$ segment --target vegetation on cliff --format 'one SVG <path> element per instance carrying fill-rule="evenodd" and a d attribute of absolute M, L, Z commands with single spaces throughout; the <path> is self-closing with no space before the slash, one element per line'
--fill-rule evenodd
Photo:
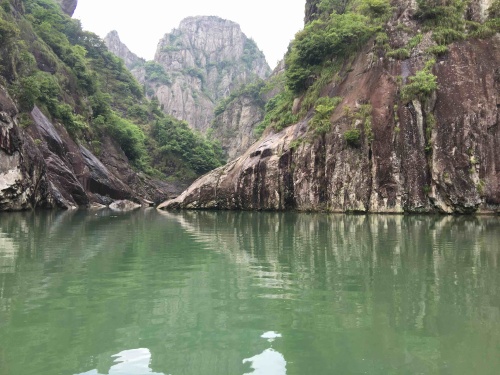
<path fill-rule="evenodd" d="M 324 93 L 324 88 L 331 83 L 340 84 L 348 72 L 355 54 L 371 40 L 374 44 L 378 57 L 397 60 L 406 60 L 418 53 L 425 64 L 424 68 L 401 83 L 400 98 L 403 103 L 416 99 L 424 101 L 438 88 L 436 77 L 432 72 L 436 57 L 441 57 L 446 54 L 451 43 L 469 38 L 486 38 L 500 31 L 500 4 L 498 0 L 493 1 L 486 14 L 486 19 L 472 16 L 471 1 L 461 0 L 444 1 L 438 0 L 418 0 L 416 9 L 410 10 L 412 26 L 395 21 L 394 14 L 400 15 L 407 8 L 398 3 L 387 0 L 320 0 L 308 2 L 306 8 L 306 24 L 303 30 L 296 34 L 285 57 L 286 68 L 284 89 L 267 103 L 265 119 L 258 128 L 259 133 L 271 126 L 276 132 L 296 122 L 310 111 L 314 111 Z M 300 100 L 298 106 L 294 106 L 294 100 Z M 394 77 L 396 81 L 402 77 Z"/>
<path fill-rule="evenodd" d="M 109 52 L 103 42 L 97 35 L 83 30 L 79 22 L 67 16 L 53 0 L 28 0 L 20 1 L 2 0 L 0 4 L 0 68 L 1 84 L 7 87 L 23 113 L 29 114 L 36 104 L 51 119 L 64 125 L 73 138 L 99 154 L 103 137 L 110 136 L 116 140 L 131 162 L 138 168 L 151 174 L 162 175 L 166 173 L 174 178 L 184 177 L 190 179 L 223 163 L 221 150 L 218 145 L 193 132 L 183 123 L 164 114 L 155 100 L 150 101 L 144 96 L 143 88 L 125 67 L 122 61 Z M 170 81 L 160 65 L 150 63 L 146 68 L 148 78 L 162 84 Z M 166 124 L 175 129 L 176 145 L 169 137 L 157 137 L 157 124 Z M 23 126 L 29 126 L 30 122 L 26 119 Z"/>
<path fill-rule="evenodd" d="M 307 0 L 306 25 L 291 44 L 285 59 L 285 74 L 281 76 L 281 87 L 267 103 L 265 118 L 257 130 L 267 130 L 262 138 L 237 160 L 200 178 L 177 198 L 160 205 L 166 208 L 199 208 L 273 210 L 291 209 L 308 211 L 413 213 L 432 212 L 450 213 L 499 212 L 500 204 L 498 161 L 500 58 L 498 1 L 425 0 L 409 1 L 367 0 Z"/>
<path fill-rule="evenodd" d="M 145 72 L 135 69 L 144 79 L 147 97 L 157 96 L 163 111 L 181 120 L 187 121 L 191 127 L 205 134 L 210 132 L 212 122 L 235 96 L 241 86 L 258 82 L 269 75 L 270 69 L 263 54 L 253 40 L 245 35 L 237 23 L 214 16 L 197 16 L 183 19 L 178 27 L 164 36 L 159 42 L 154 61 L 148 62 L 142 67 Z M 221 134 L 221 142 L 231 142 Z"/>

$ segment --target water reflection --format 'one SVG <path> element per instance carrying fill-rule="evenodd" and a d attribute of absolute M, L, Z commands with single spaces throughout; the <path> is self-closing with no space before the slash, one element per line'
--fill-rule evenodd
<path fill-rule="evenodd" d="M 498 217 L 362 216 L 279 213 L 184 212 L 160 214 L 150 210 L 124 214 L 78 211 L 0 215 L 3 272 L 0 268 L 0 375 L 107 374 L 130 373 L 132 367 L 142 374 L 188 375 L 207 374 L 350 374 L 357 373 L 384 374 L 496 374 L 500 364 L 500 275 L 498 271 L 500 234 Z M 112 354 L 120 352 L 119 362 L 113 362 Z M 147 348 L 129 352 L 123 348 Z"/>
<path fill-rule="evenodd" d="M 243 359 L 243 364 L 249 364 L 253 371 L 243 375 L 286 375 L 286 361 L 283 355 L 271 347 L 266 349 L 261 353 L 249 358 Z M 273 331 L 268 331 L 261 335 L 261 338 L 265 338 L 269 343 L 273 343 L 277 338 L 281 338 L 282 335 Z"/>
<path fill-rule="evenodd" d="M 11 273 L 15 272 L 15 263 L 17 256 L 18 250 L 17 246 L 14 241 L 13 241 L 0 231 L 0 274 L 5 273 Z"/>
<path fill-rule="evenodd" d="M 149 367 L 151 360 L 151 352 L 146 348 L 142 348 L 138 349 L 126 350 L 112 356 L 116 364 L 112 366 L 106 374 L 99 373 L 97 369 L 76 375 L 164 375 L 166 374 L 153 372 Z"/>
<path fill-rule="evenodd" d="M 278 352 L 271 348 L 265 350 L 261 353 L 253 357 L 243 360 L 243 363 L 249 363 L 253 371 L 245 374 L 246 375 L 286 375 L 286 362 L 282 354 Z"/>

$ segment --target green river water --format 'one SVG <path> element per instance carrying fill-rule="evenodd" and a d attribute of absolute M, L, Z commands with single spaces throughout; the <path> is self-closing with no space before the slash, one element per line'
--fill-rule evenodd
<path fill-rule="evenodd" d="M 500 217 L 466 217 L 300 214 L 296 213 L 198 212 L 162 213 L 152 209 L 120 214 L 109 211 L 92 212 L 88 211 L 9 213 L 0 215 L 0 375 L 238 375 L 453 374 L 500 374 Z"/>

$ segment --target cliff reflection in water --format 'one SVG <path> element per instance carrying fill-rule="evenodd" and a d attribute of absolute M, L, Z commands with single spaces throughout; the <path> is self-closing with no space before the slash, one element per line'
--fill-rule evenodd
<path fill-rule="evenodd" d="M 0 374 L 108 374 L 115 365 L 113 355 L 135 348 L 148 348 L 148 363 L 142 363 L 143 372 L 174 375 L 267 373 L 272 374 L 389 373 L 493 374 L 500 365 L 500 274 L 498 270 L 500 233 L 498 217 L 366 216 L 281 213 L 188 212 L 165 213 L 149 210 L 123 214 L 81 211 L 24 213 L 0 215 L 0 243 L 9 245 L 0 247 Z M 283 334 L 271 345 L 260 337 L 264 331 Z"/>

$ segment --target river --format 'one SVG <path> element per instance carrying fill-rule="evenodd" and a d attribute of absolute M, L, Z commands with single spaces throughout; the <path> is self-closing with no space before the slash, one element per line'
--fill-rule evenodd
<path fill-rule="evenodd" d="M 322 214 L 234 212 L 186 212 L 164 213 L 153 209 L 124 213 L 80 210 L 0 214 L 0 375 L 234 375 L 427 374 L 499 374 L 500 364 L 500 217 L 463 216 L 332 215 Z"/>

